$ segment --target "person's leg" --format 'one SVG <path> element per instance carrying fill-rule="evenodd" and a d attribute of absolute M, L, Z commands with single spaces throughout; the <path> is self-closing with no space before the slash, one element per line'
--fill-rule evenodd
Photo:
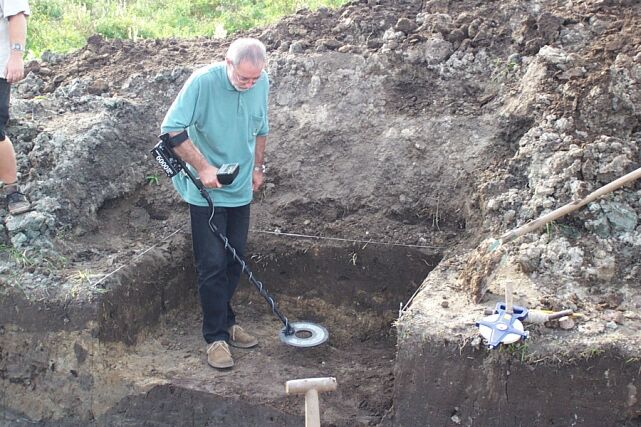
<path fill-rule="evenodd" d="M 7 186 L 14 184 L 15 186 L 17 179 L 17 169 L 15 153 L 13 146 L 9 138 L 4 135 L 4 131 L 0 131 L 1 135 L 5 137 L 0 140 L 0 180 Z"/>
<path fill-rule="evenodd" d="M 9 118 L 10 85 L 5 79 L 0 79 L 0 179 L 4 184 L 4 192 L 10 214 L 15 215 L 25 212 L 31 209 L 31 205 L 28 199 L 19 190 L 17 182 L 17 165 L 15 153 L 13 146 L 10 140 L 6 135 L 5 128 Z"/>
<path fill-rule="evenodd" d="M 15 152 L 12 144 L 5 132 L 5 128 L 9 118 L 10 84 L 4 79 L 0 79 L 0 180 L 6 185 L 16 184 L 17 176 L 17 170 Z"/>
<path fill-rule="evenodd" d="M 240 207 L 228 208 L 228 215 L 226 236 L 227 236 L 230 246 L 234 248 L 238 256 L 244 260 L 250 217 L 250 204 Z M 227 270 L 228 296 L 229 294 L 227 313 L 227 327 L 229 328 L 235 324 L 235 314 L 231 305 L 231 301 L 239 282 L 242 271 L 242 267 L 238 261 L 234 260 L 233 256 L 228 250 L 227 255 Z"/>
<path fill-rule="evenodd" d="M 198 280 L 198 287 L 203 317 L 202 331 L 205 342 L 210 343 L 217 341 L 229 341 L 229 335 L 227 325 L 229 290 L 227 271 L 227 260 L 224 245 L 219 237 L 209 228 L 210 208 L 190 205 L 193 250 Z M 216 208 L 213 222 L 220 232 L 226 234 L 228 217 L 226 208 Z"/>
<path fill-rule="evenodd" d="M 227 310 L 227 321 L 228 331 L 230 335 L 229 340 L 229 345 L 240 348 L 251 348 L 257 345 L 258 341 L 256 337 L 246 331 L 236 323 L 235 315 L 231 305 L 231 301 L 239 282 L 242 271 L 242 266 L 238 261 L 234 259 L 233 255 L 228 250 L 227 257 L 228 296 L 229 295 Z M 250 205 L 228 209 L 227 234 L 230 246 L 234 248 L 238 257 L 244 261 L 247 237 L 249 225 L 250 209 Z"/>

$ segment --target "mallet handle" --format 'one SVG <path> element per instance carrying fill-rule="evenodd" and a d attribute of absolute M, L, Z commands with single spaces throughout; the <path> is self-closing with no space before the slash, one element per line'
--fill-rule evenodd
<path fill-rule="evenodd" d="M 319 400 L 318 393 L 316 389 L 309 389 L 305 394 L 305 427 L 321 427 L 320 420 Z"/>

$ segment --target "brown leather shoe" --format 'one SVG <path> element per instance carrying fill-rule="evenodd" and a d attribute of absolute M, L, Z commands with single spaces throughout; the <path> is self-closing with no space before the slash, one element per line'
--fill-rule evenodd
<path fill-rule="evenodd" d="M 219 340 L 220 341 L 215 341 L 208 345 L 207 352 L 207 356 L 208 364 L 213 367 L 219 369 L 223 369 L 230 368 L 234 366 L 234 362 L 231 355 L 228 345 L 225 341 Z"/>
<path fill-rule="evenodd" d="M 234 347 L 241 348 L 250 348 L 255 346 L 258 344 L 258 340 L 253 336 L 246 332 L 244 329 L 237 325 L 233 325 L 230 329 L 229 327 L 230 340 L 229 344 Z"/>

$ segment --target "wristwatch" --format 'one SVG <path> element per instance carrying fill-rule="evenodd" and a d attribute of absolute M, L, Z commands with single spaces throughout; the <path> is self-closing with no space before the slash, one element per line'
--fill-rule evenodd
<path fill-rule="evenodd" d="M 263 173 L 265 173 L 266 168 L 265 164 L 261 164 L 259 165 L 255 165 L 254 170 L 255 171 L 259 171 Z"/>
<path fill-rule="evenodd" d="M 20 43 L 13 43 L 10 48 L 13 50 L 18 51 L 24 53 L 25 51 L 25 47 Z"/>

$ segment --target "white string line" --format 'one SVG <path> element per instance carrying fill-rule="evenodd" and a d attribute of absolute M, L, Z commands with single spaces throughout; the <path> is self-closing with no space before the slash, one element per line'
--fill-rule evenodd
<path fill-rule="evenodd" d="M 157 243 L 151 246 L 132 258 L 128 263 L 120 265 L 119 267 L 104 276 L 99 280 L 92 285 L 96 286 L 102 282 L 123 268 L 132 264 L 137 260 L 148 252 L 156 247 L 161 243 L 170 238 L 174 235 L 182 231 L 185 226 L 183 226 L 178 229 L 167 236 L 163 238 Z"/>
<path fill-rule="evenodd" d="M 392 243 L 369 240 L 352 239 L 333 237 L 328 237 L 291 233 L 287 233 L 278 231 L 252 230 L 249 231 L 254 233 L 269 234 L 288 237 L 304 238 L 322 240 L 328 240 L 348 242 L 356 243 L 371 244 L 417 248 L 436 249 L 442 250 L 445 247 L 410 244 Z"/>
<path fill-rule="evenodd" d="M 393 243 L 369 240 L 352 239 L 333 237 L 328 237 L 309 235 L 294 233 L 288 233 L 277 231 L 256 230 L 250 229 L 249 231 L 253 233 L 264 234 L 269 234 L 286 237 L 311 239 L 348 242 L 353 243 L 382 245 L 400 247 L 420 248 L 429 249 L 437 249 L 441 250 L 445 248 L 438 246 L 434 246 L 410 244 Z M 148 252 L 156 247 L 161 243 L 183 230 L 185 226 L 183 226 L 163 238 L 157 243 L 149 247 L 131 259 L 128 263 L 120 265 L 118 268 L 108 273 L 92 285 L 96 286 L 125 267 L 133 263 Z"/>

